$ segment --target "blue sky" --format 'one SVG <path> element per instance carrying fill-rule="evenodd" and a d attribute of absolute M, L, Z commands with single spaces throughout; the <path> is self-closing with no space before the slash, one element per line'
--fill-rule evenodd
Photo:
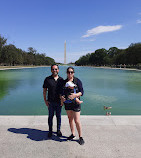
<path fill-rule="evenodd" d="M 120 48 L 126 48 L 132 43 L 141 42 L 141 0 L 0 0 L 0 34 L 9 40 L 7 40 L 7 44 L 13 44 L 17 47 L 27 51 L 28 47 L 32 47 L 36 49 L 40 53 L 44 53 L 48 56 L 54 58 L 56 62 L 64 62 L 64 45 L 65 39 L 67 44 L 67 62 L 73 62 L 79 59 L 79 57 L 88 53 L 92 53 L 97 49 L 103 48 L 108 49 L 114 46 Z"/>

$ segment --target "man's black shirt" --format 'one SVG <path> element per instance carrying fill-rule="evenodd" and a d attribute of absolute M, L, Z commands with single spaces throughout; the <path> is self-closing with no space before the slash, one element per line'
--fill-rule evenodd
<path fill-rule="evenodd" d="M 59 76 L 59 77 L 56 81 L 52 75 L 50 76 L 45 78 L 43 86 L 43 88 L 47 88 L 48 90 L 48 101 L 52 102 L 56 102 L 60 103 L 60 99 L 59 95 L 61 90 L 63 86 L 64 81 L 62 77 Z"/>

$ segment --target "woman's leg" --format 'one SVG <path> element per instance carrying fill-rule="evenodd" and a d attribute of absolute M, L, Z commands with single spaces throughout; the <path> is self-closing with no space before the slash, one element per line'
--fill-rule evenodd
<path fill-rule="evenodd" d="M 74 112 L 74 119 L 76 126 L 79 136 L 79 144 L 82 145 L 85 143 L 83 138 L 82 137 L 82 131 L 80 119 L 80 112 Z"/>
<path fill-rule="evenodd" d="M 73 111 L 74 120 L 76 125 L 77 130 L 80 138 L 81 136 L 82 138 L 82 129 L 80 119 L 80 112 L 75 112 Z"/>
<path fill-rule="evenodd" d="M 74 120 L 73 111 L 71 110 L 66 110 L 69 121 L 70 128 L 73 135 L 75 136 L 75 131 Z"/>

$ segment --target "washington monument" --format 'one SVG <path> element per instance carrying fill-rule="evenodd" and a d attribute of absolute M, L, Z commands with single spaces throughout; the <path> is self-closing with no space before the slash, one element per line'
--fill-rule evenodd
<path fill-rule="evenodd" d="M 66 64 L 66 42 L 65 40 L 64 47 L 64 64 Z"/>

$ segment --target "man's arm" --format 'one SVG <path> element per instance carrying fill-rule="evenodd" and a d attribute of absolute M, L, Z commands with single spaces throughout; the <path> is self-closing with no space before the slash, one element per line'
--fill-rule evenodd
<path fill-rule="evenodd" d="M 47 107 L 49 107 L 49 103 L 46 98 L 47 90 L 47 88 L 43 88 L 43 93 L 44 101 Z"/>

